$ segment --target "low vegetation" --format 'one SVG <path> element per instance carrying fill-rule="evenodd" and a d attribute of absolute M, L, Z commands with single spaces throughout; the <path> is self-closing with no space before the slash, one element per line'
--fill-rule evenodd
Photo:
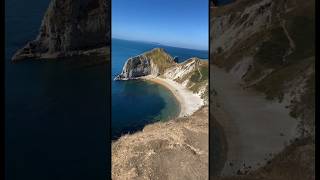
<path fill-rule="evenodd" d="M 167 68 L 172 67 L 173 63 L 174 64 L 176 63 L 172 60 L 174 59 L 162 49 L 160 48 L 158 48 L 146 53 L 145 56 L 149 58 L 154 60 L 153 62 L 156 64 L 159 69 L 159 73 L 162 74 Z"/>

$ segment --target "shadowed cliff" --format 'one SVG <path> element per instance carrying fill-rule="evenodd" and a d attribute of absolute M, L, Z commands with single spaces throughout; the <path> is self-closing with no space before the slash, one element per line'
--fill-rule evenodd
<path fill-rule="evenodd" d="M 109 49 L 105 47 L 110 46 L 110 13 L 109 0 L 80 0 L 76 1 L 68 0 L 52 0 L 45 14 L 40 27 L 38 36 L 33 40 L 27 43 L 22 49 L 18 50 L 12 58 L 14 62 L 26 59 L 51 59 L 61 57 L 68 57 L 80 55 L 105 55 L 109 53 Z"/>
<path fill-rule="evenodd" d="M 315 111 L 314 93 L 315 63 L 315 16 L 314 5 L 315 1 L 289 0 L 239 0 L 231 4 L 219 7 L 213 8 L 211 12 L 211 65 L 223 69 L 240 82 L 242 88 L 263 93 L 268 100 L 286 104 L 286 108 L 290 111 L 290 116 L 294 118 L 299 122 L 298 129 L 299 137 L 286 146 L 282 152 L 276 155 L 268 161 L 266 165 L 254 171 L 239 171 L 240 176 L 226 177 L 212 177 L 216 179 L 314 179 L 314 165 Z M 215 91 L 210 85 L 210 91 Z"/>

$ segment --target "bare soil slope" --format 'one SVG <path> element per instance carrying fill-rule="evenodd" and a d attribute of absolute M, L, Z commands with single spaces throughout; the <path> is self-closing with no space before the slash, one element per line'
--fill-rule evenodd
<path fill-rule="evenodd" d="M 167 122 L 161 122 L 149 125 L 144 128 L 143 131 L 130 135 L 125 135 L 112 144 L 112 177 L 114 180 L 123 179 L 162 179 L 160 180 L 169 179 L 180 180 L 208 179 L 208 107 L 202 107 L 202 108 L 189 117 L 178 118 Z"/>

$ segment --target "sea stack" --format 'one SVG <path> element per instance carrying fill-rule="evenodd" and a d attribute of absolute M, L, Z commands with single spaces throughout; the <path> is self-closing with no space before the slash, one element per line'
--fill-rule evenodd
<path fill-rule="evenodd" d="M 108 54 L 106 46 L 110 45 L 110 29 L 109 22 L 110 13 L 109 0 L 80 0 L 76 1 L 68 0 L 52 0 L 45 14 L 40 27 L 39 33 L 35 40 L 28 42 L 22 49 L 18 50 L 12 58 L 14 62 L 26 59 L 48 59 L 62 57 L 67 57 L 79 55 L 102 54 Z"/>

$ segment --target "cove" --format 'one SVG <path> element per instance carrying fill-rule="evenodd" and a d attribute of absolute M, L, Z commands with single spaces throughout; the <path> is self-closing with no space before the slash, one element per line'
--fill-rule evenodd
<path fill-rule="evenodd" d="M 177 56 L 180 62 L 192 57 L 199 57 L 207 60 L 207 51 L 196 50 L 173 47 L 152 43 L 131 41 L 116 39 L 112 39 L 112 115 L 112 139 L 115 140 L 125 134 L 132 133 L 143 129 L 145 125 L 159 121 L 165 121 L 178 116 L 181 107 L 172 92 L 162 85 L 147 81 L 139 80 L 117 81 L 113 80 L 118 74 L 120 74 L 124 64 L 131 57 L 136 56 L 154 48 L 163 48 L 173 57 Z"/>

